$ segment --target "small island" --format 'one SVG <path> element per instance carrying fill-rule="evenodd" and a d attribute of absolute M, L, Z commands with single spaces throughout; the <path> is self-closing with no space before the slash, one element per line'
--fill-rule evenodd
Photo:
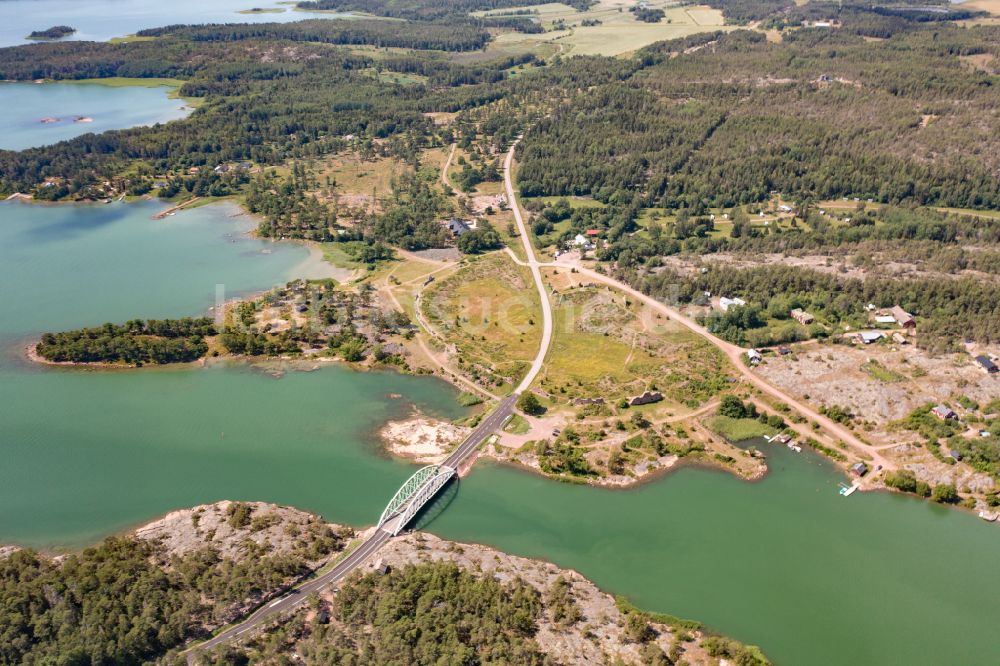
<path fill-rule="evenodd" d="M 217 332 L 211 318 L 185 318 L 178 320 L 133 320 L 121 325 L 106 324 L 100 327 L 79 329 L 62 333 L 45 333 L 35 348 L 33 359 L 58 364 L 83 364 L 88 363 L 133 365 L 193 362 L 207 353 L 208 347 L 204 340 L 205 336 L 214 336 Z"/>
<path fill-rule="evenodd" d="M 216 357 L 225 354 L 233 356 L 302 358 L 324 356 L 354 363 L 365 361 L 405 368 L 403 341 L 413 336 L 413 325 L 403 311 L 380 308 L 373 301 L 372 290 L 350 291 L 338 290 L 335 280 L 295 280 L 249 300 L 235 302 L 226 308 L 224 322 L 218 325 L 208 317 L 154 320 L 135 319 L 121 324 L 106 323 L 100 326 L 46 334 L 27 353 L 32 360 L 45 363 L 75 365 L 118 365 L 131 367 L 193 362 L 209 355 Z"/>
<path fill-rule="evenodd" d="M 62 39 L 75 33 L 76 29 L 72 27 L 64 25 L 50 27 L 46 30 L 34 31 L 29 34 L 26 39 L 41 41 L 45 41 Z"/>

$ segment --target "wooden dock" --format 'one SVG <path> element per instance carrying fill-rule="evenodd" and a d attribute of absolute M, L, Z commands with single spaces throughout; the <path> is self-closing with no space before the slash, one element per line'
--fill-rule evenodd
<path fill-rule="evenodd" d="M 185 208 L 198 200 L 202 197 L 195 196 L 174 206 L 159 212 L 152 216 L 152 219 L 157 220 L 163 219 L 168 216 Z"/>

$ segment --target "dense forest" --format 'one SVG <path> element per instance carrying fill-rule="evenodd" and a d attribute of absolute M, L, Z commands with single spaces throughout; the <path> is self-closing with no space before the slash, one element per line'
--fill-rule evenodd
<path fill-rule="evenodd" d="M 389 140 L 389 148 L 406 155 L 436 139 L 440 131 L 424 113 L 437 110 L 460 111 L 500 99 L 509 68 L 534 63 L 534 55 L 506 56 L 465 66 L 441 59 L 441 51 L 394 53 L 383 56 L 361 55 L 309 41 L 249 37 L 234 42 L 195 41 L 181 34 L 126 44 L 93 43 L 37 45 L 33 47 L 0 49 L 0 78 L 17 80 L 122 77 L 161 77 L 186 79 L 180 94 L 204 101 L 188 119 L 160 126 L 88 134 L 55 145 L 18 152 L 0 150 L 0 193 L 33 192 L 41 199 L 99 199 L 118 192 L 143 195 L 163 175 L 193 193 L 207 195 L 214 182 L 235 178 L 207 171 L 191 177 L 190 171 L 239 161 L 272 166 L 291 159 L 336 153 L 348 145 L 343 137 L 353 136 L 372 141 Z M 376 75 L 388 71 L 426 76 L 428 82 L 402 86 Z M 410 30 L 394 29 L 412 42 L 426 39 L 420 25 Z M 462 31 L 447 30 L 447 39 L 461 39 Z M 233 187 L 223 182 L 218 193 L 230 193 Z M 239 33 L 242 28 L 226 27 L 222 33 Z M 303 40 L 313 33 L 300 27 Z M 397 22 L 373 21 L 381 26 Z"/>
<path fill-rule="evenodd" d="M 947 21 L 930 21 L 907 12 L 891 16 L 850 5 L 843 10 L 860 29 L 802 28 L 785 32 L 781 43 L 770 42 L 759 32 L 712 33 L 649 46 L 630 59 L 508 57 L 460 65 L 445 57 L 446 50 L 481 49 L 490 33 L 465 21 L 304 21 L 287 24 L 175 26 L 147 31 L 154 40 L 125 44 L 46 44 L 0 50 L 0 77 L 10 79 L 158 76 L 187 79 L 181 94 L 206 100 L 193 116 L 164 128 L 143 128 L 85 136 L 41 149 L 0 153 L 0 193 L 32 190 L 50 198 L 99 196 L 98 183 L 129 173 L 129 178 L 245 159 L 263 165 L 342 150 L 344 135 L 384 139 L 400 135 L 425 144 L 442 140 L 425 112 L 474 112 L 504 102 L 513 112 L 502 119 L 509 138 L 538 118 L 519 147 L 520 185 L 525 195 L 591 195 L 605 202 L 681 207 L 735 205 L 761 201 L 775 191 L 798 201 L 853 196 L 880 202 L 979 208 L 1000 207 L 1000 137 L 992 110 L 1000 106 L 996 74 L 965 64 L 963 57 L 998 54 L 998 27 L 959 28 Z M 866 41 L 860 28 L 887 18 L 894 22 L 890 40 Z M 362 54 L 324 44 L 394 46 L 412 49 L 409 53 Z M 372 70 L 417 74 L 427 80 L 405 85 L 379 80 Z M 511 68 L 527 64 L 531 75 L 508 76 Z M 391 7 L 440 7 L 434 3 L 402 2 Z M 53 177 L 55 186 L 37 187 Z"/>
<path fill-rule="evenodd" d="M 107 323 L 99 327 L 85 328 L 59 333 L 45 333 L 36 347 L 36 352 L 43 358 L 55 362 L 92 363 L 159 364 L 189 362 L 204 356 L 208 349 L 203 336 L 215 335 L 216 330 L 211 318 L 185 318 L 178 320 L 133 320 L 121 325 Z"/>
<path fill-rule="evenodd" d="M 291 23 L 176 25 L 144 30 L 137 33 L 140 37 L 159 37 L 167 35 L 188 39 L 195 42 L 227 42 L 251 40 L 284 40 L 345 45 L 369 45 L 379 47 L 394 47 L 427 50 L 458 51 L 479 50 L 491 40 L 489 33 L 472 25 L 418 23 L 410 24 L 405 32 L 392 23 L 378 20 L 334 21 L 323 19 L 310 19 Z"/>
<path fill-rule="evenodd" d="M 222 556 L 210 546 L 181 555 L 171 554 L 159 545 L 129 537 L 112 537 L 97 546 L 55 560 L 26 549 L 0 559 L 0 664 L 146 664 L 175 650 L 189 639 L 206 636 L 208 628 L 215 628 L 232 619 L 234 610 L 308 572 L 307 563 L 343 548 L 345 535 L 339 535 L 317 520 L 300 533 L 299 545 L 289 552 L 276 553 L 247 540 L 245 556 L 237 560 Z M 256 529 L 250 520 L 244 529 Z"/>
<path fill-rule="evenodd" d="M 248 646 L 226 648 L 207 656 L 206 662 L 216 666 L 252 663 L 283 663 L 292 653 L 308 664 L 341 664 L 345 666 L 415 664 L 515 664 L 519 666 L 552 666 L 558 662 L 551 653 L 553 646 L 540 645 L 536 636 L 543 618 L 559 632 L 580 624 L 585 617 L 570 582 L 559 576 L 543 592 L 517 578 L 502 582 L 493 576 L 467 570 L 447 561 L 434 561 L 392 569 L 384 574 L 352 575 L 331 603 L 317 602 L 314 614 L 320 620 L 306 623 L 303 612 L 271 629 L 266 639 L 252 640 Z M 669 656 L 654 640 L 658 634 L 650 622 L 677 621 L 672 618 L 650 615 L 622 602 L 625 621 L 624 640 L 635 644 L 641 663 L 651 666 L 668 666 L 685 663 L 681 645 L 671 648 Z M 744 666 L 764 666 L 769 662 L 756 650 L 722 637 L 708 636 L 701 643 L 708 654 Z"/>
<path fill-rule="evenodd" d="M 777 191 L 796 199 L 854 196 L 882 201 L 983 208 L 1000 206 L 1000 147 L 991 109 L 1000 106 L 996 77 L 965 65 L 959 56 L 997 52 L 997 28 L 960 29 L 943 25 L 932 31 L 911 20 L 908 29 L 886 42 L 872 42 L 843 31 L 807 28 L 786 34 L 781 44 L 769 43 L 762 34 L 746 31 L 688 39 L 681 43 L 660 43 L 639 52 L 636 71 L 628 80 L 580 92 L 531 129 L 519 149 L 521 190 L 528 195 L 591 195 L 605 202 L 624 201 L 638 194 L 646 204 L 673 207 L 700 204 L 726 206 L 761 201 Z"/>

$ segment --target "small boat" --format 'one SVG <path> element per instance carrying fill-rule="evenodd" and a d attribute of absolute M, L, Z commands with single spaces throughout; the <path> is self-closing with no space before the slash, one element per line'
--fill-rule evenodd
<path fill-rule="evenodd" d="M 794 442 L 795 441 L 791 441 L 787 443 L 787 448 L 797 453 L 802 453 L 802 447 Z"/>
<path fill-rule="evenodd" d="M 997 521 L 1000 516 L 997 512 L 989 512 L 984 510 L 978 511 L 978 516 L 982 519 L 988 522 L 993 522 Z"/>

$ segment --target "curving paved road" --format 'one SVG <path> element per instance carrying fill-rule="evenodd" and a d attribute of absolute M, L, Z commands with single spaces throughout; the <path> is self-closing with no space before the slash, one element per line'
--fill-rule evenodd
<path fill-rule="evenodd" d="M 709 341 L 723 352 L 737 369 L 757 388 L 767 395 L 784 402 L 799 413 L 858 450 L 870 456 L 870 462 L 892 470 L 894 466 L 873 446 L 864 442 L 849 429 L 827 417 L 766 380 L 744 364 L 742 358 L 747 350 L 719 338 L 675 308 L 645 294 L 614 278 L 582 265 L 579 261 L 560 260 L 555 262 L 538 262 L 536 258 L 524 225 L 511 181 L 510 168 L 516 141 L 508 153 L 504 164 L 506 189 L 510 206 L 514 212 L 528 261 L 521 261 L 509 248 L 505 248 L 517 264 L 530 267 L 541 295 L 546 328 L 543 332 L 542 350 L 547 349 L 551 338 L 551 309 L 541 281 L 540 266 L 571 268 L 593 280 L 609 285 L 641 301 Z M 538 373 L 544 360 L 544 354 L 540 354 L 525 381 L 518 388 L 518 392 L 525 390 Z M 801 436 L 809 436 L 808 431 L 800 431 Z"/>
<path fill-rule="evenodd" d="M 540 299 L 543 317 L 543 328 L 539 354 L 535 358 L 534 362 L 515 392 L 520 393 L 528 389 L 541 370 L 552 339 L 553 319 L 551 305 L 540 272 L 540 264 L 537 260 L 517 201 L 512 182 L 511 167 L 516 146 L 520 142 L 521 136 L 511 145 L 504 162 L 504 181 L 509 204 L 514 215 L 527 260 L 526 264 L 531 271 Z"/>
<path fill-rule="evenodd" d="M 516 401 L 521 392 L 527 389 L 540 372 L 552 338 L 552 311 L 535 254 L 515 196 L 511 176 L 511 164 L 519 137 L 509 149 L 504 164 L 506 190 L 522 241 L 535 284 L 539 294 L 543 316 L 543 330 L 539 351 L 529 371 L 514 392 L 502 400 L 491 414 L 482 420 L 470 434 L 441 464 L 457 470 L 489 435 L 503 426 L 505 421 L 513 414 Z M 213 649 L 257 628 L 264 622 L 303 603 L 311 593 L 341 580 L 379 550 L 393 536 L 383 528 L 378 528 L 367 539 L 331 570 L 296 587 L 277 599 L 259 608 L 242 621 L 208 640 L 190 648 L 185 652 L 188 663 L 192 663 L 199 652 Z M 454 153 L 454 146 L 442 173 L 442 182 L 447 183 L 447 167 Z M 387 525 L 400 518 L 391 518 Z"/>
<path fill-rule="evenodd" d="M 255 629 L 265 622 L 281 613 L 291 610 L 303 603 L 311 593 L 341 580 L 380 549 L 393 535 L 379 527 L 361 544 L 331 570 L 298 586 L 279 598 L 259 608 L 240 623 L 189 649 L 186 654 L 188 663 L 192 663 L 199 652 L 213 649 Z M 442 464 L 457 470 L 461 465 L 489 435 L 500 428 L 512 413 L 518 394 L 515 393 L 503 399 L 492 413 L 481 421 L 468 437 L 454 450 Z"/>

